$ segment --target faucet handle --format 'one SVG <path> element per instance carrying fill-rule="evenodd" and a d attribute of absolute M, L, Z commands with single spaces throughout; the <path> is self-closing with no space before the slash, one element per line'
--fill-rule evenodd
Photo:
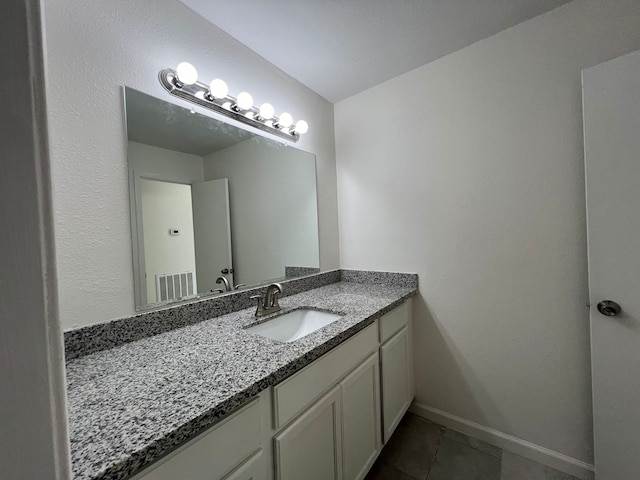
<path fill-rule="evenodd" d="M 264 305 L 265 298 L 266 298 L 264 294 L 258 294 L 256 295 L 250 296 L 250 300 L 251 299 L 257 300 L 258 309 L 262 309 Z"/>
<path fill-rule="evenodd" d="M 282 291 L 280 290 L 275 290 L 272 295 L 271 306 L 274 306 L 279 307 L 278 298 Z"/>
<path fill-rule="evenodd" d="M 259 294 L 257 295 L 250 296 L 250 299 L 257 299 L 257 305 L 255 315 L 257 317 L 263 316 L 265 309 L 264 307 L 265 299 L 266 298 L 264 294 Z"/>
<path fill-rule="evenodd" d="M 278 283 L 271 283 L 267 288 L 265 292 L 265 308 L 275 308 L 279 310 L 280 308 L 278 304 L 277 297 L 282 291 L 282 286 Z"/>

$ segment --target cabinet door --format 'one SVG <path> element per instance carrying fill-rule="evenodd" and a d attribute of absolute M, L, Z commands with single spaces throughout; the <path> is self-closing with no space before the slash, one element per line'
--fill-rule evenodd
<path fill-rule="evenodd" d="M 388 441 L 410 404 L 412 395 L 411 390 L 412 383 L 411 374 L 412 376 L 409 339 L 409 329 L 406 325 L 394 336 L 382 345 L 380 349 L 382 376 L 382 391 L 383 421 L 384 443 Z"/>
<path fill-rule="evenodd" d="M 340 406 L 340 388 L 338 385 L 324 397 L 314 404 L 287 428 L 274 437 L 276 480 L 342 480 L 342 453 L 340 421 L 341 417 Z"/>
<path fill-rule="evenodd" d="M 381 447 L 380 405 L 379 366 L 379 356 L 377 352 L 367 359 L 341 382 L 342 398 L 343 438 L 343 471 L 345 480 L 362 480 L 376 459 Z"/>

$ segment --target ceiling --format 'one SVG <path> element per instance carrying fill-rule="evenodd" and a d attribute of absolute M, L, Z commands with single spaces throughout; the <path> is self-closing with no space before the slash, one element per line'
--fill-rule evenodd
<path fill-rule="evenodd" d="M 253 0 L 179 0 L 186 5 L 288 74 L 333 103 L 460 49 L 510 27 L 568 2 L 567 0 Z"/>
<path fill-rule="evenodd" d="M 190 109 L 158 99 L 154 97 L 130 88 L 126 87 L 126 111 L 128 140 L 135 142 L 199 156 L 205 156 L 256 136 L 252 133 L 211 117 L 197 113 L 192 113 Z"/>

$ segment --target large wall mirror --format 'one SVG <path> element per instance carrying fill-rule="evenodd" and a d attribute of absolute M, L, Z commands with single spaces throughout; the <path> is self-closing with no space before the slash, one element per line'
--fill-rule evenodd
<path fill-rule="evenodd" d="M 315 156 L 284 144 L 132 89 L 125 87 L 127 137 L 136 309 L 140 309 L 203 295 L 212 295 L 319 271 L 319 248 Z"/>

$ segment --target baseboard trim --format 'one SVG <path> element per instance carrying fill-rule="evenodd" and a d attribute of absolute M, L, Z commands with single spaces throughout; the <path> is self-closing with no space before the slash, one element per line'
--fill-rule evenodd
<path fill-rule="evenodd" d="M 491 444 L 509 452 L 513 453 L 584 480 L 594 480 L 594 466 L 574 458 L 504 433 L 465 419 L 441 410 L 423 404 L 415 403 L 409 408 L 410 412 L 429 420 Z"/>

